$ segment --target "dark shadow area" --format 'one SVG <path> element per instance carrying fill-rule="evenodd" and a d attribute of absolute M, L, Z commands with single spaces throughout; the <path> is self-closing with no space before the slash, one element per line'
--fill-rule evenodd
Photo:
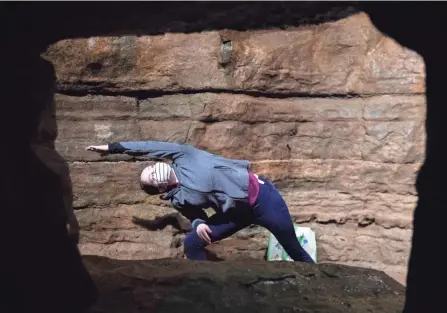
<path fill-rule="evenodd" d="M 2 45 L 0 67 L 2 134 L 1 175 L 3 190 L 2 204 L 3 224 L 0 230 L 4 242 L 0 267 L 2 276 L 1 312 L 82 312 L 96 299 L 96 290 L 84 266 L 77 247 L 68 236 L 65 227 L 67 221 L 60 178 L 37 158 L 30 145 L 37 132 L 38 118 L 43 108 L 39 100 L 39 93 L 50 88 L 54 81 L 54 68 L 38 56 L 48 44 L 65 38 L 123 34 L 160 34 L 168 32 L 190 32 L 226 28 L 240 30 L 296 26 L 338 19 L 354 13 L 357 9 L 343 3 L 329 2 L 272 2 L 246 3 L 242 2 L 176 3 L 170 2 L 132 3 L 35 3 L 5 2 L 0 5 L 0 18 Z M 437 3 L 362 3 L 362 7 L 369 15 L 380 31 L 423 56 L 425 60 L 427 75 L 426 159 L 417 178 L 418 203 L 414 216 L 414 231 L 409 267 L 405 313 L 422 312 L 445 312 L 444 289 L 445 275 L 442 253 L 447 212 L 444 195 L 447 189 L 447 163 L 445 159 L 445 136 L 447 132 L 445 96 L 445 76 L 447 72 L 447 62 L 443 46 L 447 12 Z"/>
<path fill-rule="evenodd" d="M 272 28 L 285 28 L 334 21 L 358 12 L 354 2 L 278 2 L 269 2 L 132 2 L 115 2 L 101 3 L 97 2 L 61 3 L 2 3 L 0 8 L 18 37 L 26 37 L 33 41 L 33 45 L 43 47 L 58 40 L 77 37 L 126 35 L 155 35 L 167 33 L 188 33 L 205 31 L 230 29 L 235 30 L 250 30 Z"/>
<path fill-rule="evenodd" d="M 178 231 L 175 233 L 183 233 L 187 232 L 191 230 L 191 222 L 185 218 L 179 213 L 174 212 L 174 213 L 169 214 L 156 218 L 152 220 L 141 219 L 137 217 L 133 217 L 132 222 L 137 225 L 145 228 L 151 231 L 160 230 L 164 229 L 168 226 L 171 226 Z"/>
<path fill-rule="evenodd" d="M 447 205 L 444 196 L 447 189 L 447 163 L 445 159 L 445 137 L 447 132 L 445 96 L 445 75 L 447 68 L 447 62 L 444 49 L 439 46 L 440 39 L 445 36 L 447 12 L 434 2 L 429 3 L 407 3 L 403 5 L 396 3 L 390 3 L 383 7 L 377 4 L 369 3 L 363 3 L 364 8 L 378 29 L 401 44 L 419 53 L 424 58 L 426 69 L 426 97 L 427 103 L 426 124 L 426 159 L 417 177 L 416 186 L 419 199 L 414 215 L 412 244 L 407 281 L 407 291 L 405 313 L 422 312 L 446 312 L 444 285 L 446 277 L 443 270 L 444 262 L 443 256 L 430 256 L 431 252 L 441 251 L 444 244 L 443 232 L 447 218 Z"/>
<path fill-rule="evenodd" d="M 74 238 L 69 238 L 66 226 L 69 219 L 66 209 L 66 181 L 61 180 L 61 173 L 68 169 L 66 162 L 62 160 L 56 165 L 57 169 L 50 167 L 41 158 L 43 153 L 57 159 L 58 153 L 54 154 L 51 145 L 57 131 L 51 122 L 51 111 L 55 80 L 54 68 L 52 64 L 40 58 L 38 54 L 31 54 L 27 51 L 15 50 L 11 49 L 3 53 L 1 60 L 2 111 L 3 143 L 5 148 L 2 153 L 1 174 L 3 190 L 2 203 L 2 226 L 0 230 L 3 239 L 0 269 L 2 279 L 1 312 L 82 312 L 93 303 L 97 296 L 96 288 L 83 264 Z M 43 144 L 38 151 L 33 147 Z M 48 121 L 43 116 L 50 117 Z"/>

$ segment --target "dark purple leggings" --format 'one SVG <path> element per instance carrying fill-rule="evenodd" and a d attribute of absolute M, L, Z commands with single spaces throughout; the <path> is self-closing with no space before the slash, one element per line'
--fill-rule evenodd
<path fill-rule="evenodd" d="M 272 183 L 262 177 L 258 178 L 265 183 L 260 185 L 259 195 L 253 208 L 235 209 L 229 211 L 221 214 L 215 214 L 206 222 L 212 232 L 209 236 L 212 242 L 218 241 L 227 238 L 242 229 L 254 224 L 267 228 L 277 239 L 287 253 L 293 260 L 310 263 L 315 263 L 309 255 L 299 244 L 288 208 L 284 200 Z M 198 236 L 195 230 L 187 234 L 184 243 L 184 250 L 188 259 L 197 260 L 206 260 L 206 255 L 204 251 L 207 243 Z"/>

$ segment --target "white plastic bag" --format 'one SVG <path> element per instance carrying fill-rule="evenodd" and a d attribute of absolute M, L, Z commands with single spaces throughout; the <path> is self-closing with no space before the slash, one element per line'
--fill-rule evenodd
<path fill-rule="evenodd" d="M 297 239 L 305 251 L 310 255 L 313 260 L 317 263 L 317 250 L 315 233 L 308 227 L 301 227 L 297 225 L 294 225 Z M 293 261 L 279 243 L 274 235 L 270 233 L 267 255 L 267 260 L 270 261 L 284 260 L 285 261 Z"/>

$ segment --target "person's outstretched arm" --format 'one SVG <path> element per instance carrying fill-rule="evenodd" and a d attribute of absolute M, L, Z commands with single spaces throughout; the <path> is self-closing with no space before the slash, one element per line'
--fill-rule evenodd
<path fill-rule="evenodd" d="M 124 141 L 122 142 L 113 142 L 106 145 L 91 146 L 87 147 L 87 150 L 94 151 L 103 154 L 133 154 L 146 155 L 157 158 L 168 159 L 174 160 L 186 154 L 191 150 L 196 148 L 189 145 L 168 142 L 152 141 Z"/>

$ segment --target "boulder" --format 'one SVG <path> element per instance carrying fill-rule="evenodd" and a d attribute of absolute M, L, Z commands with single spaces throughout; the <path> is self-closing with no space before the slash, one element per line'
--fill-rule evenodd
<path fill-rule="evenodd" d="M 156 313 L 193 312 L 197 313 L 208 312 L 249 312 L 272 313 L 276 312 L 329 313 L 339 312 L 366 313 L 372 312 L 397 313 L 402 311 L 404 302 L 405 288 L 380 271 L 330 264 L 312 265 L 295 262 L 274 262 L 268 263 L 260 261 L 196 262 L 181 260 L 122 261 L 98 257 L 85 256 L 84 261 L 100 291 L 101 295 L 97 303 L 90 309 L 90 313 L 103 312 L 115 313 L 128 312 L 152 312 Z"/>

